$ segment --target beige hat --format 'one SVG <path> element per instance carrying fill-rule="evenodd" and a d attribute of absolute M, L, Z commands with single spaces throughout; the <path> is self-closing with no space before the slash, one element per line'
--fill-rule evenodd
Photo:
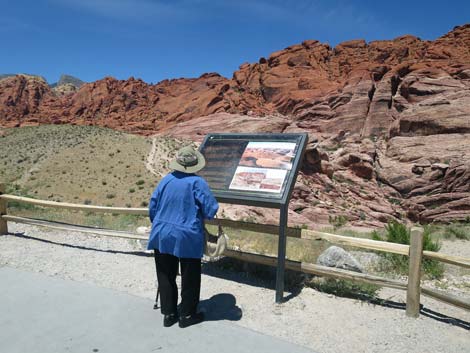
<path fill-rule="evenodd" d="M 178 150 L 177 154 L 175 159 L 170 162 L 169 167 L 172 169 L 186 173 L 195 173 L 199 171 L 204 168 L 206 162 L 204 157 L 201 153 L 190 146 L 186 146 Z"/>

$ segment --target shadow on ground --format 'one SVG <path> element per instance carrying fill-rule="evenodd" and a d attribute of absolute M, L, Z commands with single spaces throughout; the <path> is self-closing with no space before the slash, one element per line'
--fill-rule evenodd
<path fill-rule="evenodd" d="M 420 304 L 420 314 L 426 317 L 445 323 L 465 329 L 470 331 L 470 322 L 465 321 L 460 319 L 445 315 L 427 308 L 422 304 Z M 374 299 L 370 299 L 372 300 L 367 300 L 372 304 L 400 310 L 406 310 L 406 303 L 397 302 L 388 300 Z"/>
<path fill-rule="evenodd" d="M 232 281 L 250 286 L 275 290 L 276 268 L 266 265 L 250 263 L 226 257 L 216 261 L 203 263 L 202 273 L 209 276 Z M 300 294 L 302 290 L 305 278 L 304 274 L 289 270 L 285 270 L 284 278 L 285 280 L 284 289 L 287 295 L 284 295 L 283 302 L 286 302 Z M 274 293 L 273 298 L 274 301 Z"/>
<path fill-rule="evenodd" d="M 206 275 L 252 286 L 269 289 L 275 289 L 275 285 L 276 269 L 267 265 L 252 264 L 229 258 L 222 258 L 214 262 L 203 262 L 202 273 Z M 9 233 L 10 236 L 27 239 L 54 245 L 88 251 L 116 254 L 132 255 L 146 257 L 154 257 L 153 252 L 145 252 L 141 250 L 129 251 L 124 251 L 108 249 L 101 249 L 45 239 L 28 235 L 23 232 L 19 233 Z M 293 271 L 286 270 L 285 277 L 285 289 L 288 293 L 283 300 L 285 302 L 295 297 L 300 293 L 302 288 L 303 276 Z"/>
<path fill-rule="evenodd" d="M 267 265 L 252 264 L 229 258 L 222 258 L 217 261 L 203 263 L 202 269 L 202 273 L 206 275 L 252 286 L 270 289 L 275 289 L 275 285 L 276 269 Z M 236 300 L 233 295 L 226 293 L 221 293 L 200 302 L 200 306 L 207 314 L 207 321 L 228 320 L 234 321 L 242 319 L 242 311 L 236 304 Z M 131 251 L 126 251 L 106 250 L 89 247 L 75 245 L 43 239 L 21 233 L 9 233 L 10 236 L 38 241 L 55 245 L 89 251 L 94 251 L 106 253 L 123 254 L 147 257 L 154 257 L 153 253 L 147 253 L 141 250 Z M 304 285 L 306 276 L 293 271 L 286 270 L 285 277 L 285 290 L 289 293 L 284 297 L 283 302 L 286 302 L 300 294 Z M 442 314 L 427 308 L 421 304 L 420 311 L 421 315 L 445 323 L 465 329 L 470 331 L 470 322 Z M 373 304 L 395 309 L 406 310 L 406 304 L 382 299 L 359 295 L 359 296 L 352 298 Z"/>
<path fill-rule="evenodd" d="M 106 250 L 83 246 L 70 244 L 62 242 L 58 242 L 27 235 L 23 232 L 24 233 L 9 233 L 10 236 L 13 236 L 26 239 L 33 240 L 49 244 L 52 244 L 69 248 L 73 248 L 82 250 L 99 252 L 117 254 L 133 255 L 147 257 L 154 257 L 153 253 L 147 253 L 143 251 L 139 250 L 133 251 L 123 251 L 107 249 Z"/>
<path fill-rule="evenodd" d="M 224 320 L 237 321 L 242 318 L 242 312 L 241 308 L 236 305 L 236 298 L 232 294 L 226 293 L 222 293 L 214 295 L 210 299 L 202 300 L 199 304 L 199 308 L 206 313 L 205 318 L 206 321 L 217 321 Z"/>

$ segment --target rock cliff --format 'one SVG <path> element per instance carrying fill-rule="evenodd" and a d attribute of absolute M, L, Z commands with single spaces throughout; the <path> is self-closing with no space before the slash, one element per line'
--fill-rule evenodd
<path fill-rule="evenodd" d="M 354 224 L 376 225 L 387 220 L 406 217 L 423 222 L 461 220 L 470 220 L 470 24 L 456 28 L 434 41 L 425 41 L 410 35 L 388 40 L 368 42 L 353 39 L 333 47 L 310 39 L 274 53 L 256 63 L 244 63 L 230 80 L 215 73 L 205 74 L 198 78 L 166 80 L 152 86 L 138 79 L 118 80 L 110 77 L 83 85 L 76 91 L 57 93 L 40 78 L 21 75 L 6 78 L 0 81 L 0 126 L 9 127 L 37 124 L 77 124 L 98 125 L 145 135 L 166 134 L 201 139 L 206 132 L 229 131 L 308 132 L 311 138 L 302 173 L 294 193 L 292 208 L 304 223 L 323 222 L 333 215 L 344 215 Z"/>

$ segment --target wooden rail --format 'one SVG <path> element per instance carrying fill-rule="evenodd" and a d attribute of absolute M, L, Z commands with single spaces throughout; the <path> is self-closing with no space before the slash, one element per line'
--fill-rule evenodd
<path fill-rule="evenodd" d="M 377 285 L 385 287 L 403 290 L 407 290 L 408 286 L 406 282 L 360 273 L 339 269 L 322 266 L 308 263 L 286 260 L 286 268 L 292 270 L 320 276 L 324 276 L 353 281 Z M 422 294 L 455 306 L 468 310 L 470 310 L 470 300 L 463 299 L 446 293 L 429 288 L 421 287 Z M 276 266 L 277 262 L 276 258 L 263 255 L 237 251 L 228 249 L 225 253 L 229 257 L 241 260 L 271 266 Z"/>
<path fill-rule="evenodd" d="M 400 281 L 345 270 L 337 269 L 306 263 L 286 260 L 286 268 L 311 274 L 366 283 L 403 290 L 407 290 L 407 315 L 417 317 L 419 313 L 420 293 L 470 311 L 470 301 L 431 289 L 422 287 L 420 283 L 420 268 L 423 258 L 428 258 L 467 268 L 470 268 L 470 259 L 462 257 L 422 250 L 422 232 L 418 230 L 412 231 L 411 246 L 367 239 L 356 238 L 316 231 L 289 227 L 286 232 L 287 236 L 296 238 L 312 240 L 321 240 L 341 245 L 410 256 L 410 271 L 407 283 Z M 142 240 L 146 240 L 147 236 L 126 232 L 47 221 L 15 216 L 7 215 L 7 202 L 19 202 L 44 207 L 62 208 L 79 211 L 121 214 L 148 215 L 148 208 L 130 208 L 108 207 L 39 200 L 30 198 L 4 194 L 4 186 L 0 184 L 0 234 L 8 234 L 7 221 L 42 226 L 69 231 L 76 231 L 101 235 Z M 208 221 L 209 224 L 220 224 L 224 227 L 273 234 L 279 234 L 278 226 L 274 225 L 258 224 L 222 219 Z M 224 255 L 237 259 L 276 267 L 277 258 L 227 249 Z"/>
<path fill-rule="evenodd" d="M 288 227 L 287 232 L 288 236 L 296 238 L 311 240 L 321 240 L 341 245 L 361 248 L 371 250 L 393 253 L 408 256 L 410 247 L 406 245 L 368 239 L 356 238 L 311 230 Z M 271 234 L 278 234 L 278 226 L 258 224 L 222 219 L 207 222 L 214 225 L 220 223 L 223 227 L 240 229 Z M 470 259 L 459 256 L 450 255 L 429 251 L 423 251 L 423 257 L 440 261 L 470 269 Z"/>
<path fill-rule="evenodd" d="M 311 230 L 289 227 L 288 226 L 286 234 L 290 237 L 312 240 L 322 240 L 341 245 L 347 246 L 358 247 L 366 249 L 405 255 L 409 255 L 409 246 L 407 245 L 344 236 Z M 4 204 L 4 210 L 2 214 L 6 214 L 6 202 L 12 201 L 44 207 L 63 208 L 77 211 L 142 215 L 148 215 L 148 208 L 140 208 L 108 207 L 102 206 L 86 205 L 40 200 L 12 195 L 2 194 L 0 188 L 0 213 Z M 260 224 L 222 219 L 214 220 L 207 222 L 210 224 L 216 224 L 220 223 L 223 227 L 240 229 L 271 234 L 279 234 L 278 225 Z M 432 259 L 467 268 L 470 268 L 470 259 L 428 251 L 423 251 L 423 258 Z"/>
<path fill-rule="evenodd" d="M 73 231 L 85 233 L 115 237 L 134 239 L 141 240 L 147 240 L 149 236 L 140 235 L 140 234 L 107 229 L 75 225 L 61 222 L 46 221 L 44 220 L 21 217 L 8 215 L 5 215 L 1 218 L 6 221 L 44 227 L 47 227 L 53 229 L 69 231 Z"/>
<path fill-rule="evenodd" d="M 93 212 L 108 213 L 127 214 L 142 215 L 148 215 L 148 209 L 144 208 L 136 208 L 114 207 L 99 206 L 89 205 L 85 205 L 69 203 L 52 201 L 47 201 L 12 195 L 4 194 L 0 196 L 3 201 L 13 201 L 21 203 L 44 207 L 61 208 L 72 210 L 81 211 Z"/>

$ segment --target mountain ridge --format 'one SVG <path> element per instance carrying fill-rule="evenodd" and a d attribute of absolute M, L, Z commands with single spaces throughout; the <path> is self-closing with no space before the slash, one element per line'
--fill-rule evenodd
<path fill-rule="evenodd" d="M 325 222 L 331 214 L 347 215 L 350 220 L 358 224 L 374 224 L 407 217 L 421 222 L 465 220 L 470 216 L 470 31 L 470 24 L 457 27 L 434 41 L 424 41 L 412 35 L 401 36 L 391 40 L 372 41 L 354 40 L 343 42 L 334 47 L 311 39 L 263 57 L 256 63 L 243 63 L 230 80 L 216 73 L 206 73 L 197 78 L 164 80 L 153 85 L 132 77 L 126 80 L 119 80 L 109 77 L 82 85 L 77 91 L 60 94 L 52 90 L 45 82 L 19 75 L 0 81 L 0 126 L 9 127 L 48 124 L 96 125 L 144 135 L 162 134 L 199 140 L 208 132 L 309 132 L 310 141 L 299 184 L 294 191 L 295 209 L 310 222 Z M 316 190 L 328 190 L 317 195 Z"/>

